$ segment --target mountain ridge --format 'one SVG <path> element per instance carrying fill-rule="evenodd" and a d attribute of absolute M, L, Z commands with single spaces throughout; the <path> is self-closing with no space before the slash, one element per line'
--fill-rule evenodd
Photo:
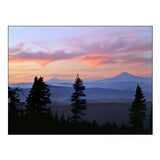
<path fill-rule="evenodd" d="M 105 79 L 97 80 L 88 81 L 84 81 L 84 86 L 85 84 L 86 88 L 100 88 L 124 90 L 135 90 L 138 83 L 142 88 L 143 90 L 147 91 L 152 92 L 152 80 L 151 76 L 150 78 L 145 77 L 135 76 L 131 74 L 126 72 L 123 72 L 114 77 Z M 72 87 L 73 82 L 67 82 L 64 80 L 59 80 L 56 78 L 54 78 L 52 79 L 44 82 L 48 85 L 66 87 Z M 29 88 L 31 88 L 33 83 L 17 83 L 15 84 L 11 84 L 8 86 L 12 87 Z"/>
<path fill-rule="evenodd" d="M 152 77 L 146 77 L 134 75 L 127 72 L 121 72 L 121 73 L 115 76 L 108 78 L 96 80 L 91 80 L 86 82 L 90 82 L 100 81 L 111 80 L 120 80 L 118 81 L 122 80 L 129 81 L 131 80 L 131 78 L 135 80 L 136 77 L 138 80 L 143 79 L 141 80 L 146 79 L 152 79 Z M 53 78 L 50 79 L 44 82 L 49 83 L 55 82 L 56 84 L 56 82 L 59 83 L 73 83 L 73 81 L 60 79 L 53 77 L 55 78 Z M 34 82 L 29 82 L 25 83 L 24 82 L 20 83 L 10 83 L 11 85 L 14 84 L 31 84 Z M 127 78 L 129 79 L 126 79 Z"/>

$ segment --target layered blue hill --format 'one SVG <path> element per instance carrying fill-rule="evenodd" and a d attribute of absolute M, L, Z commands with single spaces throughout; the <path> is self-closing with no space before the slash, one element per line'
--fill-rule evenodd
<path fill-rule="evenodd" d="M 147 101 L 151 101 L 152 99 L 152 78 L 150 77 L 143 77 L 135 76 L 125 72 L 123 72 L 115 77 L 106 79 L 83 82 L 86 87 L 85 93 L 87 96 L 86 98 L 88 102 L 92 102 L 96 103 L 103 102 L 129 102 L 133 100 L 137 84 L 139 84 L 143 91 L 146 99 Z M 63 104 L 68 104 L 70 101 L 70 97 L 73 92 L 73 88 L 72 86 L 73 82 L 64 80 L 61 80 L 54 78 L 47 81 L 46 80 L 46 84 L 48 84 L 51 91 L 51 100 Z M 17 83 L 15 84 L 10 84 L 11 87 L 16 87 L 20 88 L 19 94 L 20 100 L 24 102 L 29 92 L 32 85 L 32 83 Z"/>

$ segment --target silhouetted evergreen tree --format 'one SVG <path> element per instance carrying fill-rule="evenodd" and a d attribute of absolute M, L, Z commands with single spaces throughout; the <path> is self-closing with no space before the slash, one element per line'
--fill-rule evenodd
<path fill-rule="evenodd" d="M 50 103 L 51 103 L 50 96 L 50 90 L 47 85 L 43 82 L 43 77 L 37 78 L 37 75 L 34 79 L 34 82 L 31 89 L 26 101 L 27 102 L 26 109 L 26 113 L 27 115 L 35 117 L 38 116 L 42 115 L 49 114 L 50 109 L 45 107 L 45 106 Z"/>
<path fill-rule="evenodd" d="M 86 100 L 81 98 L 81 97 L 85 97 L 86 96 L 83 91 L 85 90 L 85 85 L 84 87 L 82 79 L 80 79 L 78 73 L 77 76 L 75 80 L 75 83 L 73 85 L 74 90 L 75 90 L 71 97 L 71 103 L 72 101 L 71 105 L 73 106 L 72 111 L 72 115 L 71 120 L 74 122 L 76 122 L 82 118 L 79 116 L 84 115 L 86 114 L 82 111 L 86 110 Z"/>
<path fill-rule="evenodd" d="M 146 106 L 144 96 L 141 89 L 139 85 L 137 85 L 136 91 L 135 98 L 132 104 L 130 110 L 129 108 L 130 114 L 129 112 L 130 119 L 130 123 L 132 127 L 132 128 L 135 132 L 139 132 L 143 131 L 144 127 L 143 121 L 145 120 L 145 116 L 146 116 L 145 112 L 146 110 Z"/>
<path fill-rule="evenodd" d="M 8 104 L 9 110 L 9 114 L 12 114 L 12 116 L 17 116 L 19 111 L 19 110 L 17 106 L 19 103 L 19 101 L 17 91 L 19 91 L 19 89 L 18 88 L 12 89 L 9 87 L 8 88 L 8 102 L 9 100 Z"/>
<path fill-rule="evenodd" d="M 8 120 L 9 124 L 8 122 L 9 127 L 8 125 L 9 129 L 9 133 L 14 132 L 17 126 L 18 118 L 19 109 L 18 108 L 19 100 L 17 92 L 18 90 L 19 92 L 18 88 L 12 89 L 9 87 L 8 88 Z"/>

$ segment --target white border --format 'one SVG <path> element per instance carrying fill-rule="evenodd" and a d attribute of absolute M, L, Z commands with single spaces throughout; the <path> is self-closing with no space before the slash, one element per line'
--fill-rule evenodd
<path fill-rule="evenodd" d="M 6 0 L 1 3 L 0 15 L 1 19 L 0 31 L 1 65 L 0 70 L 1 68 L 1 87 L 0 96 L 1 100 L 0 121 L 0 159 L 22 160 L 30 160 L 34 159 L 38 160 L 53 159 L 85 160 L 83 159 L 102 160 L 111 159 L 118 160 L 120 159 L 125 160 L 141 160 L 160 159 L 159 149 L 160 139 L 159 140 L 160 132 L 160 85 L 160 71 L 159 73 L 160 56 L 159 45 L 160 41 L 159 6 L 158 1 L 154 0 L 150 1 L 142 0 L 140 1 L 136 0 L 132 1 L 124 0 L 119 1 L 111 0 L 113 1 L 99 0 L 100 1 L 83 0 L 79 1 L 71 0 L 64 1 L 60 0 L 53 0 L 55 1 L 48 0 L 42 1 L 36 0 L 34 1 L 30 0 L 24 1 L 16 0 L 12 1 Z M 26 136 L 17 136 L 19 135 L 14 136 L 8 135 L 7 113 L 7 101 L 8 69 L 7 44 L 7 25 L 153 25 L 153 43 L 154 47 L 153 52 L 154 64 L 153 68 L 154 78 L 153 109 L 154 113 L 154 135 L 143 135 L 139 136 L 133 135 L 84 135 L 63 135 L 65 136 L 58 135 Z"/>

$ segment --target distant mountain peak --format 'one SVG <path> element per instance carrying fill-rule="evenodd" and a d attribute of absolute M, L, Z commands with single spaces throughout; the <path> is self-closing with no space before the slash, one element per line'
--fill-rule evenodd
<path fill-rule="evenodd" d="M 57 78 L 56 78 L 52 78 L 52 80 L 61 80 Z"/>
<path fill-rule="evenodd" d="M 133 77 L 135 76 L 127 72 L 121 72 L 120 74 L 115 77 Z"/>
<path fill-rule="evenodd" d="M 52 81 L 63 81 L 60 79 L 56 78 L 52 78 L 46 81 L 49 81 L 47 82 Z"/>
<path fill-rule="evenodd" d="M 126 72 L 122 72 L 118 75 L 132 75 L 130 73 Z"/>
<path fill-rule="evenodd" d="M 142 81 L 140 82 L 145 81 L 149 79 L 147 77 L 143 77 L 134 75 L 131 74 L 126 72 L 123 72 L 118 75 L 114 77 L 107 79 L 110 80 L 115 81 L 113 80 L 118 81 L 128 81 L 137 82 Z"/>

